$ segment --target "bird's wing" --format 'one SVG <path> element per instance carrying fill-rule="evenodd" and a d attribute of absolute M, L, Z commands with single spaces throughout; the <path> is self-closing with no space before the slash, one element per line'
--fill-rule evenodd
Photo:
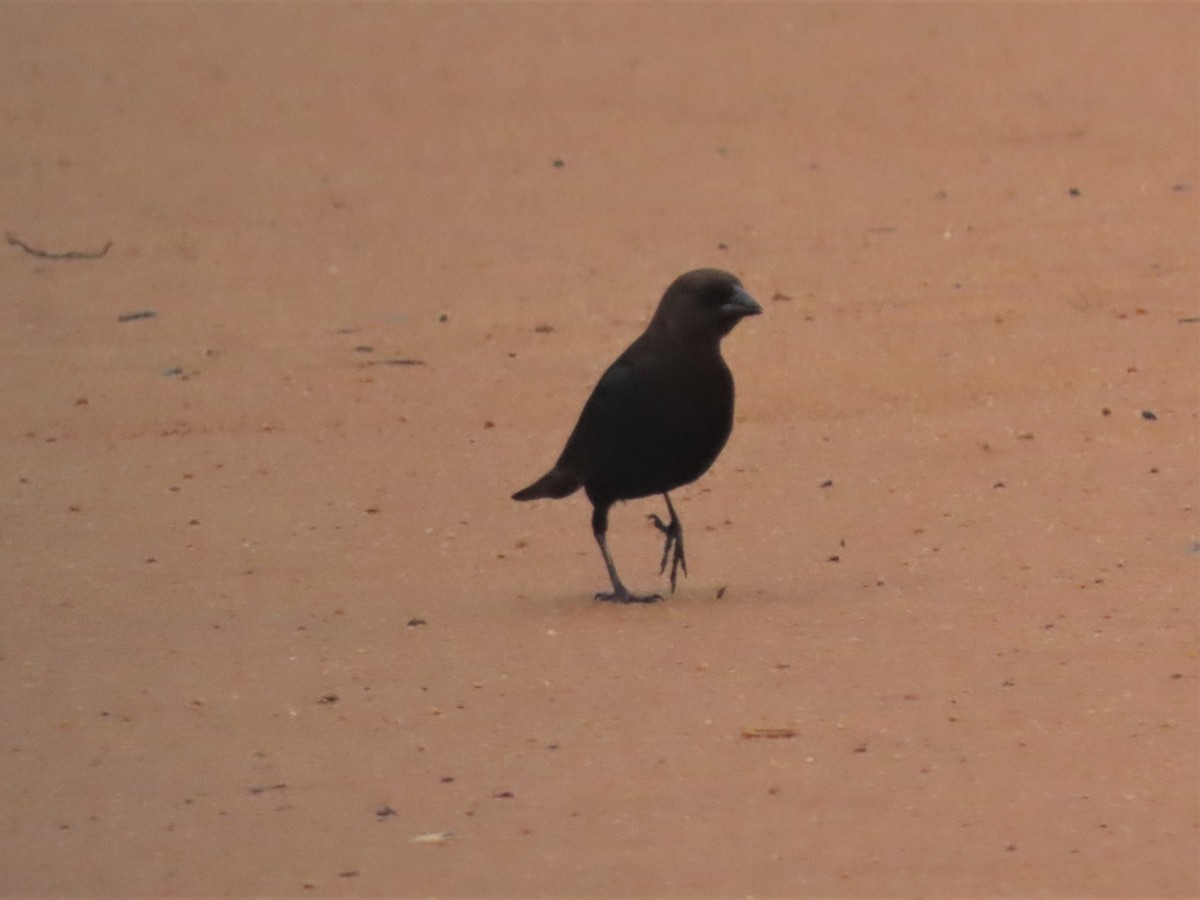
<path fill-rule="evenodd" d="M 624 354 L 606 370 L 586 402 L 562 455 L 561 461 L 585 478 L 598 460 L 607 459 L 619 447 L 637 438 L 643 432 L 649 413 L 648 397 L 644 388 L 644 378 L 634 360 Z"/>

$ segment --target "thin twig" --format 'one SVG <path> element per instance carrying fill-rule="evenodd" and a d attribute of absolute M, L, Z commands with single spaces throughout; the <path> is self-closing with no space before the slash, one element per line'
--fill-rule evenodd
<path fill-rule="evenodd" d="M 54 260 L 98 259 L 104 257 L 112 246 L 113 242 L 109 240 L 100 251 L 78 251 L 52 252 L 33 247 L 21 240 L 10 232 L 6 236 L 8 244 L 19 248 L 31 255 L 41 259 Z"/>

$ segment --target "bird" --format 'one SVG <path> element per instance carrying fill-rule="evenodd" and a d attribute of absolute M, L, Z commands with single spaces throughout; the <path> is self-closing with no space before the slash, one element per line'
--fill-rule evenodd
<path fill-rule="evenodd" d="M 671 562 L 670 585 L 673 594 L 679 569 L 687 576 L 682 525 L 668 493 L 697 479 L 709 469 L 729 439 L 733 424 L 734 386 L 732 375 L 720 352 L 721 341 L 744 318 L 761 314 L 764 310 L 731 272 L 703 267 L 682 274 L 667 287 L 646 329 L 605 371 L 585 403 L 578 420 L 554 466 L 539 479 L 511 496 L 516 501 L 565 498 L 582 488 L 593 507 L 591 525 L 613 589 L 596 593 L 597 600 L 625 603 L 652 603 L 662 599 L 661 594 L 634 594 L 622 583 L 607 545 L 608 513 L 614 503 L 662 494 L 670 522 L 653 513 L 647 517 L 665 537 L 660 576 Z"/>

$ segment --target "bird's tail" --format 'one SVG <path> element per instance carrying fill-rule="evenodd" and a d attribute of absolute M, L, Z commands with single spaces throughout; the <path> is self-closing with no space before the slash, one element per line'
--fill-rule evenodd
<path fill-rule="evenodd" d="M 557 499 L 565 497 L 573 493 L 582 486 L 578 477 L 555 467 L 529 486 L 512 495 L 512 499 L 519 501 L 526 501 L 545 498 Z"/>

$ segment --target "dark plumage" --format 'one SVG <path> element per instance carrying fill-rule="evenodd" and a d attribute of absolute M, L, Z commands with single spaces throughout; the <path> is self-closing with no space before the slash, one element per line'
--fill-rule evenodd
<path fill-rule="evenodd" d="M 671 560 L 670 584 L 674 592 L 677 569 L 687 573 L 681 525 L 667 492 L 698 479 L 712 464 L 728 440 L 733 421 L 734 387 L 731 374 L 720 353 L 720 342 L 742 318 L 763 312 L 734 275 L 716 269 L 698 269 L 680 276 L 668 288 L 646 330 L 606 370 L 584 406 L 579 419 L 554 467 L 537 481 L 512 496 L 516 501 L 565 497 L 583 487 L 593 506 L 592 527 L 612 583 L 612 592 L 598 593 L 596 598 L 624 602 L 651 602 L 662 598 L 656 594 L 641 596 L 630 593 L 620 580 L 606 545 L 608 511 L 613 502 L 663 494 L 671 520 L 665 524 L 656 514 L 649 517 L 666 537 L 660 574 Z"/>

